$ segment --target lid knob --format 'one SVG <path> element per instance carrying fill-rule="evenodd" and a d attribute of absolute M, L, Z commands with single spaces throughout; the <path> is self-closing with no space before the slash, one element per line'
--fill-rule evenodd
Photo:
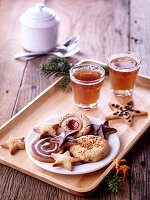
<path fill-rule="evenodd" d="M 40 13 L 42 10 L 45 6 L 45 4 L 41 3 L 36 3 L 35 7 L 39 9 Z"/>

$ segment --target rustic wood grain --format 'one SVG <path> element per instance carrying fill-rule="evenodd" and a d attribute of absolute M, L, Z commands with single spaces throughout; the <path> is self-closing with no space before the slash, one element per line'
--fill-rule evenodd
<path fill-rule="evenodd" d="M 15 3 L 12 1 L 6 0 L 2 2 L 0 2 L 0 28 L 1 26 L 0 33 L 0 67 L 0 100 L 1 98 L 0 105 L 0 112 L 4 114 L 0 114 L 0 125 L 8 120 L 12 115 L 13 109 L 16 99 L 19 88 L 20 90 L 20 85 L 26 64 L 25 62 L 21 62 L 15 61 L 13 57 L 15 53 L 17 53 L 23 51 L 21 43 L 20 25 L 19 18 L 25 9 L 35 4 L 36 0 L 31 0 L 26 2 L 22 1 L 16 0 Z"/>
<path fill-rule="evenodd" d="M 133 149 L 131 152 L 132 158 L 133 164 L 132 162 L 131 180 L 131 199 L 147 200 L 150 199 L 149 189 L 150 187 L 149 179 L 150 175 L 149 171 L 150 167 L 150 154 L 149 156 L 150 148 L 149 146 L 150 142 L 150 138 L 149 136 L 150 132 L 149 129 Z"/>
<path fill-rule="evenodd" d="M 149 67 L 150 60 L 149 51 L 150 45 L 150 41 L 149 37 L 150 33 L 150 25 L 149 20 L 150 14 L 149 9 L 150 11 L 150 4 L 148 0 L 143 1 L 141 0 L 137 1 L 135 0 L 131 0 L 130 3 L 130 50 L 134 52 L 142 58 L 142 64 L 140 72 L 141 73 L 145 75 L 149 75 L 150 77 L 150 65 Z M 150 193 L 149 195 L 150 187 L 150 175 L 149 171 L 150 167 L 150 153 L 149 155 L 150 149 L 150 138 L 149 136 L 150 132 L 150 128 L 133 149 L 130 153 L 131 161 L 132 159 L 131 181 L 131 199 L 147 200 L 150 199 Z"/>
<path fill-rule="evenodd" d="M 61 19 L 60 25 L 59 40 L 59 44 L 67 38 L 72 37 L 72 35 L 80 35 L 81 37 L 80 48 L 81 46 L 81 54 L 80 58 L 88 58 L 97 59 L 103 61 L 105 61 L 106 56 L 112 53 L 123 51 L 127 51 L 128 49 L 128 5 L 128 1 L 103 0 L 101 1 L 95 0 L 89 1 L 91 0 L 85 1 L 80 0 L 74 1 L 62 0 L 64 1 L 58 0 L 56 5 L 55 1 L 47 1 L 47 6 L 54 6 L 55 11 L 59 14 Z"/>
<path fill-rule="evenodd" d="M 142 1 L 142 0 L 137 1 L 135 0 L 131 0 L 130 3 L 130 50 L 134 52 L 142 58 L 142 64 L 140 72 L 141 73 L 145 75 L 149 75 L 150 67 L 149 68 L 150 58 L 149 54 L 150 48 L 150 41 L 149 37 L 150 33 L 150 29 L 149 16 L 150 16 L 149 12 L 150 8 L 150 4 L 149 0 Z"/>

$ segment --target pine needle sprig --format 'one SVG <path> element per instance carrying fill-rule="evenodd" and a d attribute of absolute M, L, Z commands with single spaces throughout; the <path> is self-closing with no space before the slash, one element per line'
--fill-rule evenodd
<path fill-rule="evenodd" d="M 105 66 L 101 65 L 101 68 L 102 66 L 105 71 L 105 74 L 106 76 L 109 75 L 109 71 L 107 66 Z"/>
<path fill-rule="evenodd" d="M 61 90 L 65 91 L 66 90 L 71 90 L 71 87 L 69 83 L 70 83 L 70 79 L 69 75 L 64 75 L 60 82 L 59 81 L 58 86 Z"/>
<path fill-rule="evenodd" d="M 107 185 L 108 190 L 109 190 L 115 194 L 118 194 L 119 190 L 122 189 L 123 189 L 122 184 L 122 177 L 119 177 L 115 175 L 110 175 L 106 177 L 105 182 Z"/>
<path fill-rule="evenodd" d="M 60 82 L 59 81 L 58 87 L 64 91 L 64 90 L 72 88 L 69 86 L 70 80 L 69 71 L 73 66 L 73 64 L 66 59 L 57 57 L 51 57 L 49 58 L 47 63 L 43 63 L 41 66 L 41 71 L 42 75 L 48 78 L 52 76 L 53 74 L 54 78 L 62 77 L 61 76 L 63 77 Z"/>
<path fill-rule="evenodd" d="M 73 64 L 67 61 L 66 59 L 57 57 L 50 57 L 47 63 L 45 63 L 41 65 L 41 69 L 42 75 L 43 75 L 48 78 L 49 77 L 53 75 L 55 76 L 53 77 L 60 77 L 69 73 L 69 71 L 73 65 Z"/>

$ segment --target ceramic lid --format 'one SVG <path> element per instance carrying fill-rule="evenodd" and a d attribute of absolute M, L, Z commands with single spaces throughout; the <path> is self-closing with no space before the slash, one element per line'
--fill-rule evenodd
<path fill-rule="evenodd" d="M 28 9 L 21 15 L 20 19 L 21 23 L 27 26 L 34 28 L 44 28 L 49 27 L 55 25 L 59 20 L 58 16 L 56 16 L 55 12 L 51 9 L 47 7 L 42 3 L 38 3 L 33 7 Z"/>

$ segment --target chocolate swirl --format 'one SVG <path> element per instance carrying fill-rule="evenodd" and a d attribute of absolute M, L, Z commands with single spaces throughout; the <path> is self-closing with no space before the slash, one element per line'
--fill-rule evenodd
<path fill-rule="evenodd" d="M 55 161 L 51 158 L 51 154 L 53 153 L 57 153 L 59 152 L 59 148 L 57 143 L 55 143 L 51 142 L 51 137 L 47 137 L 42 139 L 36 138 L 31 142 L 30 147 L 30 152 L 33 158 L 34 158 L 40 161 L 45 162 L 51 162 Z"/>

